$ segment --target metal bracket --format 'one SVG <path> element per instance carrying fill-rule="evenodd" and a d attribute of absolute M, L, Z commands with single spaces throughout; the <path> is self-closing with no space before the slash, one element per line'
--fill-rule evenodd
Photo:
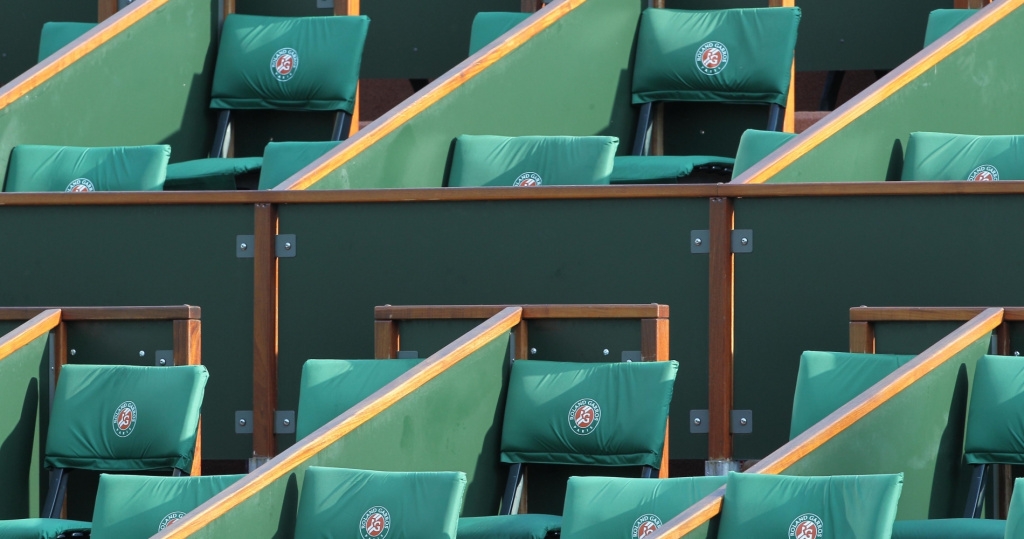
<path fill-rule="evenodd" d="M 275 411 L 274 434 L 291 434 L 295 433 L 295 411 Z"/>
<path fill-rule="evenodd" d="M 753 252 L 753 230 L 749 229 L 736 229 L 731 232 L 731 249 L 733 253 L 748 253 Z"/>
<path fill-rule="evenodd" d="M 692 230 L 690 236 L 690 250 L 692 254 L 710 254 L 710 230 Z"/>
<path fill-rule="evenodd" d="M 419 359 L 418 351 L 414 350 L 398 350 L 396 359 Z"/>
<path fill-rule="evenodd" d="M 730 432 L 733 434 L 748 434 L 753 432 L 753 423 L 752 410 L 731 410 L 731 417 Z"/>
<path fill-rule="evenodd" d="M 641 351 L 621 351 L 621 362 L 642 362 L 642 356 Z"/>
<path fill-rule="evenodd" d="M 237 235 L 235 244 L 236 246 L 236 258 L 254 258 L 255 239 L 255 235 Z"/>
<path fill-rule="evenodd" d="M 243 411 L 235 411 L 235 434 L 253 434 L 253 412 L 250 410 L 245 410 Z"/>
<path fill-rule="evenodd" d="M 275 237 L 275 255 L 279 258 L 288 258 L 295 257 L 297 248 L 296 235 L 292 234 L 280 234 Z"/>
<path fill-rule="evenodd" d="M 708 410 L 690 410 L 690 418 L 689 423 L 690 433 L 695 434 L 709 433 L 709 414 Z"/>
<path fill-rule="evenodd" d="M 154 356 L 155 354 L 155 366 L 174 366 L 173 350 L 156 350 Z"/>

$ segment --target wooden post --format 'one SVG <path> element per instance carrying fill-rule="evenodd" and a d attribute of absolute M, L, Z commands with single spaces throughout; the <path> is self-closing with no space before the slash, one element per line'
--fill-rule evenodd
<path fill-rule="evenodd" d="M 514 344 L 513 355 L 514 360 L 529 359 L 529 345 L 527 321 L 524 317 L 513 331 Z"/>
<path fill-rule="evenodd" d="M 236 0 L 223 0 L 223 16 L 225 17 L 228 15 L 236 13 Z"/>
<path fill-rule="evenodd" d="M 865 353 L 872 354 L 876 353 L 876 343 L 873 324 L 865 321 L 863 322 L 850 322 L 849 331 L 849 337 L 850 341 L 849 348 L 851 353 Z"/>
<path fill-rule="evenodd" d="M 643 361 L 669 361 L 669 320 L 665 318 L 641 319 L 641 357 Z M 669 462 L 670 458 L 669 447 L 669 420 L 667 420 L 664 444 L 658 478 L 669 478 Z"/>
<path fill-rule="evenodd" d="M 118 0 L 98 0 L 97 22 L 102 22 L 115 14 L 118 10 Z"/>
<path fill-rule="evenodd" d="M 347 16 L 354 16 L 360 14 L 360 0 L 334 0 L 334 15 Z M 360 111 L 360 86 L 357 82 L 355 97 L 348 136 L 349 137 L 353 136 L 359 131 Z"/>
<path fill-rule="evenodd" d="M 397 322 L 390 320 L 376 320 L 374 325 L 375 345 L 375 359 L 396 359 L 400 344 L 400 337 Z"/>
<path fill-rule="evenodd" d="M 255 205 L 254 250 L 254 337 L 253 386 L 253 449 L 256 457 L 273 457 L 276 451 L 274 428 L 274 414 L 277 403 L 278 316 L 278 260 L 275 253 L 275 238 L 278 232 L 277 207 L 271 204 L 261 203 Z"/>
<path fill-rule="evenodd" d="M 734 273 L 734 257 L 731 247 L 731 234 L 734 223 L 733 199 L 716 197 L 710 199 L 709 326 L 709 416 L 708 459 L 714 461 L 730 461 L 733 455 L 732 438 L 730 426 L 733 401 Z"/>
<path fill-rule="evenodd" d="M 528 13 L 532 13 L 540 10 L 544 5 L 542 0 L 520 0 L 521 12 Z"/>
<path fill-rule="evenodd" d="M 173 358 L 174 364 L 179 366 L 186 365 L 201 365 L 201 321 L 196 319 L 189 319 L 185 320 L 175 320 L 173 323 Z"/>
<path fill-rule="evenodd" d="M 62 368 L 68 361 L 68 351 L 67 330 L 66 323 L 62 321 L 59 325 L 53 329 L 54 363 L 54 386 L 50 391 L 55 391 L 57 382 Z"/>

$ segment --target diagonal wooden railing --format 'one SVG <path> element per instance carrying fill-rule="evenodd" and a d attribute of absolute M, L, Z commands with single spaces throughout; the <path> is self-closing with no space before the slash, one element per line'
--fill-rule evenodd
<path fill-rule="evenodd" d="M 61 309 L 47 309 L 34 315 L 26 322 L 7 334 L 0 337 L 0 361 L 19 349 L 41 336 L 46 334 L 61 324 Z"/>

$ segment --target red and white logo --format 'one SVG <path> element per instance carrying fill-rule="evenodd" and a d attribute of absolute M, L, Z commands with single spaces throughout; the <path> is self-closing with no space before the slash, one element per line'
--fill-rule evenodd
<path fill-rule="evenodd" d="M 299 59 L 297 51 L 291 48 L 282 48 L 276 52 L 272 58 L 271 65 L 271 69 L 272 73 L 278 81 L 284 82 L 290 80 L 293 76 L 299 65 Z"/>
<path fill-rule="evenodd" d="M 995 181 L 999 180 L 999 173 L 996 167 L 989 165 L 981 165 L 972 171 L 968 177 L 968 181 Z"/>
<path fill-rule="evenodd" d="M 542 185 L 542 179 L 540 175 L 534 172 L 527 172 L 522 174 L 514 181 L 513 186 L 520 187 L 533 187 Z"/>
<path fill-rule="evenodd" d="M 391 517 L 387 509 L 381 506 L 374 506 L 367 510 L 362 517 L 360 521 L 359 528 L 360 536 L 364 539 L 384 539 L 389 531 L 391 522 Z"/>
<path fill-rule="evenodd" d="M 710 41 L 705 43 L 698 48 L 695 59 L 699 70 L 706 75 L 716 75 L 724 69 L 729 59 L 729 53 L 727 48 L 723 43 L 715 41 Z"/>
<path fill-rule="evenodd" d="M 633 524 L 631 538 L 634 539 L 643 539 L 658 529 L 662 524 L 660 518 L 653 514 L 644 514 L 637 519 Z"/>
<path fill-rule="evenodd" d="M 89 192 L 95 191 L 95 186 L 91 181 L 85 178 L 78 178 L 69 183 L 65 191 L 70 193 Z"/>
<path fill-rule="evenodd" d="M 113 418 L 113 425 L 115 434 L 119 437 L 128 437 L 133 431 L 137 421 L 137 409 L 135 404 L 131 401 L 125 401 L 116 408 Z"/>
<path fill-rule="evenodd" d="M 158 531 L 162 530 L 167 527 L 173 524 L 185 516 L 185 512 L 172 512 L 165 516 L 158 527 Z"/>
<path fill-rule="evenodd" d="M 823 531 L 823 524 L 821 519 L 816 515 L 810 513 L 806 513 L 797 517 L 791 524 L 789 528 L 789 538 L 794 539 L 818 539 L 822 537 Z"/>
<path fill-rule="evenodd" d="M 600 406 L 595 399 L 584 398 L 579 400 L 571 407 L 568 415 L 568 419 L 570 427 L 576 434 L 583 435 L 588 435 L 596 429 L 601 417 L 601 411 Z"/>

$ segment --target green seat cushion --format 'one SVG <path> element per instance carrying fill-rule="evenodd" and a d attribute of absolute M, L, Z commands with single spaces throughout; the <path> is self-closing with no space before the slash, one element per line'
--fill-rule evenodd
<path fill-rule="evenodd" d="M 227 16 L 223 25 L 214 76 L 210 107 L 217 109 L 259 109 L 337 111 L 352 112 L 365 39 L 370 21 L 366 16 L 338 16 L 290 18 L 232 14 Z"/>
<path fill-rule="evenodd" d="M 736 177 L 770 154 L 796 136 L 797 134 L 762 130 L 748 129 L 741 136 L 733 169 L 732 178 Z"/>
<path fill-rule="evenodd" d="M 965 458 L 971 464 L 999 463 L 1006 464 L 1024 464 L 1024 358 L 1016 356 L 989 356 L 981 357 L 976 367 L 968 414 L 964 448 Z"/>
<path fill-rule="evenodd" d="M 1006 520 L 974 519 L 934 519 L 932 520 L 919 520 L 895 521 L 891 539 L 1003 539 L 1006 526 Z"/>
<path fill-rule="evenodd" d="M 124 147 L 78 147 L 31 145 L 19 145 L 12 149 L 4 189 L 8 192 L 27 192 L 144 191 L 161 190 L 164 184 L 167 166 L 171 150 L 167 145 Z"/>
<path fill-rule="evenodd" d="M 89 522 L 65 520 L 59 519 L 31 518 L 29 519 L 0 520 L 0 537 L 7 539 L 54 539 L 61 534 L 70 531 L 84 531 L 92 528 Z"/>
<path fill-rule="evenodd" d="M 464 472 L 385 472 L 311 466 L 306 470 L 299 499 L 295 539 L 327 538 L 344 539 L 359 539 L 363 537 L 386 537 L 390 539 L 455 539 L 458 519 L 462 508 L 467 481 Z"/>
<path fill-rule="evenodd" d="M 531 16 L 533 13 L 513 12 L 479 12 L 474 18 L 471 26 L 469 52 L 470 56 L 474 54 Z"/>
<path fill-rule="evenodd" d="M 866 354 L 838 352 L 827 352 L 805 351 L 800 357 L 791 420 L 790 439 L 794 438 L 915 357 L 908 355 Z"/>
<path fill-rule="evenodd" d="M 609 466 L 647 465 L 659 469 L 665 434 L 665 427 L 678 365 L 675 361 L 596 364 L 521 360 L 513 362 L 502 429 L 501 461 L 507 463 L 581 464 Z"/>
<path fill-rule="evenodd" d="M 674 180 L 688 176 L 692 173 L 695 167 L 710 165 L 716 165 L 724 167 L 731 166 L 734 160 L 730 158 L 707 156 L 615 156 L 614 161 L 614 167 L 611 177 L 613 183 L 644 183 L 661 180 Z"/>
<path fill-rule="evenodd" d="M 164 186 L 164 190 L 236 190 L 235 176 L 260 170 L 263 163 L 263 157 L 244 157 L 240 158 L 210 158 L 186 161 L 167 165 L 167 178 Z"/>
<path fill-rule="evenodd" d="M 679 513 L 725 484 L 726 480 L 724 476 L 712 477 L 692 477 L 665 479 L 648 479 L 593 477 L 571 477 L 568 482 L 563 514 L 562 539 L 616 539 L 630 537 L 644 537 L 660 527 Z"/>
<path fill-rule="evenodd" d="M 338 146 L 342 142 L 336 141 L 317 141 L 315 142 L 274 142 L 268 143 L 264 150 L 263 167 L 260 174 L 259 185 L 260 190 L 272 189 L 302 169 Z"/>
<path fill-rule="evenodd" d="M 1024 537 L 1024 479 L 1018 478 L 1014 480 L 1013 492 L 1010 501 L 1007 515 L 1005 539 L 1018 539 Z"/>
<path fill-rule="evenodd" d="M 901 180 L 924 180 L 928 181 L 961 180 L 971 181 L 1016 180 L 1024 179 L 1024 135 L 1005 135 L 983 136 L 924 132 L 914 132 L 909 135 Z"/>
<path fill-rule="evenodd" d="M 523 514 L 519 515 L 508 515 L 460 518 L 458 522 L 458 539 L 544 539 L 549 533 L 561 529 L 562 517 L 556 515 L 536 514 Z"/>
<path fill-rule="evenodd" d="M 646 9 L 641 17 L 632 84 L 632 100 L 634 104 L 658 101 L 705 101 L 786 105 L 798 28 L 801 16 L 800 8 L 749 8 L 702 11 L 689 11 L 669 9 Z"/>
<path fill-rule="evenodd" d="M 176 468 L 187 472 L 191 466 L 201 405 L 208 374 L 204 366 L 149 367 L 98 365 L 67 365 L 62 369 L 53 402 L 46 446 L 45 467 L 50 468 L 74 468 L 108 471 L 150 470 Z"/>
<path fill-rule="evenodd" d="M 840 476 L 810 476 L 804 477 L 729 472 L 717 539 L 748 539 L 752 537 L 798 537 L 840 539 L 888 539 L 891 534 L 903 481 L 903 474 Z"/>
<path fill-rule="evenodd" d="M 926 47 L 963 22 L 975 14 L 979 10 L 975 9 L 938 9 L 930 12 L 928 19 L 925 33 L 924 46 Z"/>
<path fill-rule="evenodd" d="M 308 360 L 303 366 L 301 377 L 299 396 L 298 415 L 296 423 L 296 439 L 301 439 L 318 429 L 403 374 L 421 361 L 420 359 L 390 359 L 388 360 Z"/>
<path fill-rule="evenodd" d="M 480 135 L 461 135 L 456 139 L 448 185 L 452 187 L 489 186 L 584 185 L 608 184 L 612 173 L 614 158 L 619 142 L 616 137 L 593 136 L 578 137 L 566 136 L 533 136 L 511 137 Z"/>
<path fill-rule="evenodd" d="M 37 62 L 40 62 L 74 41 L 96 26 L 96 23 L 74 22 L 45 22 L 42 28 L 40 36 L 39 50 Z"/>
<path fill-rule="evenodd" d="M 92 539 L 142 539 L 151 537 L 245 476 L 236 475 L 183 477 L 162 477 L 101 474 L 93 514 Z"/>

